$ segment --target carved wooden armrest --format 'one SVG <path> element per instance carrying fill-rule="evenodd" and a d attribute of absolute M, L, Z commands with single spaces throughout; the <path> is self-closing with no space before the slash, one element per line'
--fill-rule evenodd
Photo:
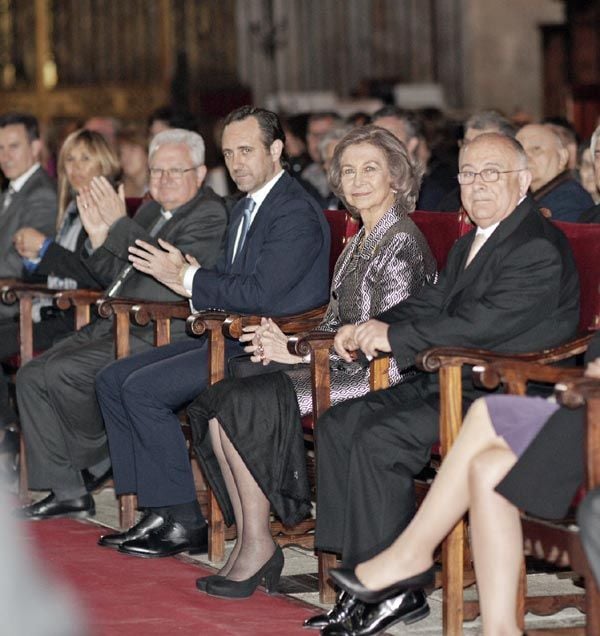
<path fill-rule="evenodd" d="M 58 290 L 49 289 L 45 284 L 24 283 L 23 281 L 16 281 L 12 284 L 8 284 L 0 286 L 0 297 L 3 303 L 7 305 L 12 305 L 18 300 L 22 298 L 49 297 L 54 297 Z"/>
<path fill-rule="evenodd" d="M 600 379 L 582 376 L 578 378 L 566 379 L 557 383 L 555 387 L 555 393 L 559 403 L 570 408 L 575 408 L 581 406 L 587 401 L 593 399 L 600 399 Z M 600 427 L 600 420 L 597 425 Z"/>
<path fill-rule="evenodd" d="M 322 350 L 328 351 L 333 344 L 336 332 L 322 331 L 309 331 L 295 334 L 289 337 L 287 346 L 289 354 L 300 356 L 304 356 L 310 353 Z"/>
<path fill-rule="evenodd" d="M 291 334 L 307 331 L 314 329 L 320 324 L 325 313 L 326 305 L 302 313 L 283 317 L 272 318 L 284 333 Z M 223 323 L 223 333 L 226 337 L 237 339 L 241 336 L 243 327 L 247 326 L 260 324 L 261 316 L 253 315 L 246 315 L 230 314 Z"/>
<path fill-rule="evenodd" d="M 139 302 L 132 305 L 129 312 L 133 323 L 141 326 L 145 326 L 151 321 L 161 321 L 173 319 L 187 319 L 191 312 L 188 301 L 172 301 L 170 302 Z"/>
<path fill-rule="evenodd" d="M 465 364 L 472 365 L 484 364 L 490 362 L 505 360 L 518 360 L 526 362 L 537 362 L 543 364 L 555 363 L 586 351 L 588 345 L 593 335 L 589 334 L 576 339 L 559 346 L 540 351 L 525 353 L 500 353 L 483 349 L 475 349 L 456 347 L 433 347 L 418 354 L 416 361 L 417 366 L 421 369 L 430 372 L 439 371 L 442 366 L 459 365 Z"/>
<path fill-rule="evenodd" d="M 73 290 L 67 290 L 57 291 L 54 297 L 54 302 L 57 307 L 61 309 L 66 310 L 72 307 L 78 307 L 86 305 L 91 305 L 95 303 L 101 298 L 103 297 L 103 292 L 98 290 L 82 289 L 77 289 Z"/>
<path fill-rule="evenodd" d="M 583 367 L 562 367 L 516 360 L 508 360 L 506 361 L 498 361 L 484 365 L 478 365 L 473 368 L 473 376 L 475 383 L 485 388 L 494 389 L 504 383 L 508 388 L 510 393 L 521 393 L 520 387 L 524 388 L 529 381 L 553 384 L 566 380 L 580 378 L 583 374 Z"/>
<path fill-rule="evenodd" d="M 228 316 L 227 312 L 220 310 L 203 310 L 189 315 L 186 321 L 186 332 L 191 336 L 200 336 L 212 331 L 218 330 L 222 337 L 222 325 Z"/>

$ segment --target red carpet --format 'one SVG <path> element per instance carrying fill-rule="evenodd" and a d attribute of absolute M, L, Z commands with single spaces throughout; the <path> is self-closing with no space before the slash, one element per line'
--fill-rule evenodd
<path fill-rule="evenodd" d="M 248 600 L 232 601 L 212 598 L 196 590 L 195 579 L 210 572 L 173 558 L 149 560 L 130 557 L 97 546 L 96 542 L 102 531 L 96 526 L 71 520 L 55 520 L 27 524 L 33 546 L 51 573 L 61 577 L 71 584 L 85 608 L 94 636 L 164 636 L 168 634 L 179 634 L 220 636 L 229 635 L 290 635 L 307 636 L 307 631 L 302 628 L 302 620 L 314 613 L 300 603 L 282 596 L 270 596 L 259 590 Z"/>

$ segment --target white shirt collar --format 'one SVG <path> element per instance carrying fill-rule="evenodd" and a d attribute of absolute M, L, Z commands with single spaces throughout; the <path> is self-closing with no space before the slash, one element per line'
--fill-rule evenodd
<path fill-rule="evenodd" d="M 255 192 L 248 196 L 254 200 L 256 205 L 253 211 L 252 219 L 268 195 L 269 193 L 284 173 L 283 168 L 270 180 L 259 189 Z"/>
<path fill-rule="evenodd" d="M 10 181 L 9 187 L 10 187 L 16 192 L 20 191 L 27 181 L 38 168 L 40 168 L 40 163 L 36 162 L 24 173 L 15 179 Z"/>

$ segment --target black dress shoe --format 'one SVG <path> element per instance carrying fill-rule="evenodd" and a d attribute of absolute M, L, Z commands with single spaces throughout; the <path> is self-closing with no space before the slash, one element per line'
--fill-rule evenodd
<path fill-rule="evenodd" d="M 94 475 L 86 469 L 82 469 L 81 473 L 84 483 L 86 490 L 91 493 L 98 489 L 113 476 L 112 467 L 109 467 L 105 472 L 98 476 Z"/>
<path fill-rule="evenodd" d="M 404 593 L 377 604 L 366 604 L 358 602 L 363 607 L 356 611 L 346 621 L 329 625 L 322 630 L 321 634 L 329 636 L 372 636 L 383 633 L 387 629 L 401 621 L 407 625 L 418 621 L 428 616 L 430 611 L 425 594 L 421 589 Z"/>
<path fill-rule="evenodd" d="M 186 551 L 192 554 L 208 552 L 208 525 L 198 528 L 188 529 L 178 522 L 169 519 L 159 527 L 153 530 L 143 537 L 122 543 L 118 548 L 119 552 L 140 557 L 149 558 L 168 557 Z"/>
<path fill-rule="evenodd" d="M 316 615 L 309 618 L 304 621 L 303 626 L 307 628 L 318 629 L 322 629 L 328 625 L 343 622 L 349 618 L 351 614 L 355 611 L 360 603 L 357 599 L 343 590 L 338 593 L 335 605 L 326 613 Z"/>
<path fill-rule="evenodd" d="M 73 518 L 84 518 L 95 515 L 95 505 L 92 496 L 88 494 L 82 496 L 74 499 L 59 501 L 52 492 L 50 495 L 36 503 L 26 506 L 17 511 L 17 515 L 23 518 L 34 520 L 68 517 Z"/>
<path fill-rule="evenodd" d="M 149 510 L 145 512 L 137 523 L 125 532 L 119 533 L 114 533 L 101 536 L 98 541 L 98 545 L 118 549 L 124 542 L 140 539 L 146 536 L 152 531 L 158 528 L 164 524 L 165 518 Z"/>
<path fill-rule="evenodd" d="M 395 597 L 404 592 L 426 587 L 434 582 L 434 566 L 432 566 L 425 571 L 411 577 L 403 579 L 379 590 L 372 590 L 364 586 L 356 576 L 354 569 L 346 568 L 331 569 L 330 574 L 333 581 L 341 588 L 365 603 L 378 603 L 392 597 Z"/>

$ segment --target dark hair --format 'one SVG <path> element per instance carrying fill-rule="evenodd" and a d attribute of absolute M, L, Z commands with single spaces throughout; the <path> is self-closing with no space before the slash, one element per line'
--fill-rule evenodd
<path fill-rule="evenodd" d="M 470 128 L 476 130 L 494 130 L 508 137 L 514 138 L 516 133 L 515 126 L 502 114 L 498 111 L 494 110 L 485 110 L 473 114 L 465 121 L 464 128 L 465 131 Z"/>
<path fill-rule="evenodd" d="M 257 121 L 260 129 L 263 143 L 268 151 L 274 141 L 279 140 L 285 145 L 285 133 L 277 114 L 271 111 L 261 108 L 248 105 L 245 105 L 229 113 L 225 118 L 223 124 L 223 129 L 231 123 L 242 121 L 250 117 L 254 117 Z M 286 168 L 288 164 L 284 149 L 281 156 L 281 163 L 282 167 Z"/>
<path fill-rule="evenodd" d="M 389 105 L 383 107 L 374 113 L 371 118 L 372 123 L 376 125 L 377 118 L 392 117 L 404 122 L 408 139 L 415 137 L 423 137 L 423 128 L 420 120 L 416 113 L 412 111 L 395 106 Z"/>
<path fill-rule="evenodd" d="M 415 208 L 416 203 L 424 170 L 420 163 L 411 158 L 406 147 L 397 137 L 387 130 L 375 125 L 367 125 L 354 128 L 336 145 L 328 176 L 331 188 L 336 196 L 343 199 L 343 193 L 341 183 L 341 161 L 343 152 L 351 146 L 364 143 L 369 144 L 381 150 L 386 157 L 387 165 L 391 178 L 391 188 L 395 191 L 396 203 L 400 212 L 412 212 Z"/>
<path fill-rule="evenodd" d="M 154 121 L 163 121 L 167 123 L 170 128 L 178 128 L 197 132 L 198 124 L 196 117 L 191 113 L 187 111 L 173 109 L 171 106 L 163 106 L 153 110 L 148 119 L 148 127 L 150 127 Z"/>
<path fill-rule="evenodd" d="M 29 141 L 31 142 L 40 138 L 38 119 L 29 113 L 10 112 L 0 116 L 0 129 L 10 125 L 24 125 Z"/>

